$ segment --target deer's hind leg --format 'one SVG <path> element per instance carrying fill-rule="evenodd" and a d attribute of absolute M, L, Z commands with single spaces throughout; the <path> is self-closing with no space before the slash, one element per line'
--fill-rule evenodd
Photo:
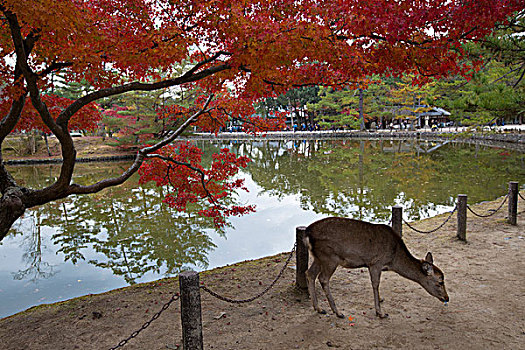
<path fill-rule="evenodd" d="M 333 312 L 340 318 L 344 318 L 343 314 L 339 312 L 335 304 L 335 302 L 331 293 L 329 285 L 329 281 L 331 277 L 335 271 L 338 265 L 338 263 L 331 261 L 327 261 L 321 265 L 321 271 L 319 275 L 319 280 L 324 291 L 330 306 Z"/>
<path fill-rule="evenodd" d="M 314 310 L 320 313 L 327 313 L 323 309 L 319 308 L 318 303 L 315 287 L 315 281 L 319 274 L 321 270 L 318 260 L 314 256 L 314 261 L 306 272 L 306 276 L 309 294 L 311 299 Z"/>

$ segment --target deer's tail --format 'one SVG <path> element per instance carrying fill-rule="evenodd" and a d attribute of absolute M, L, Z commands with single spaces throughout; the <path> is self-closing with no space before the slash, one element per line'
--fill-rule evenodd
<path fill-rule="evenodd" d="M 303 240 L 303 241 L 305 245 L 308 249 L 311 253 L 312 251 L 312 245 L 310 241 L 310 239 L 306 234 Z"/>
<path fill-rule="evenodd" d="M 307 228 L 304 235 L 303 242 L 304 244 L 307 248 L 310 254 L 313 258 L 315 258 L 315 254 L 314 254 L 312 238 L 311 238 L 309 233 L 309 229 L 307 226 Z"/>

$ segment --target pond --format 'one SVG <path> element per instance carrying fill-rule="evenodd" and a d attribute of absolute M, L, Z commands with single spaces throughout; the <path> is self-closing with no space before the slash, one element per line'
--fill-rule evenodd
<path fill-rule="evenodd" d="M 296 141 L 213 142 L 197 141 L 209 159 L 212 151 L 226 147 L 253 160 L 240 176 L 246 179 L 247 192 L 241 192 L 236 199 L 239 203 L 256 205 L 257 212 L 243 217 L 230 219 L 229 226 L 221 232 L 214 231 L 210 221 L 188 213 L 179 213 L 161 204 L 165 189 L 151 185 L 139 186 L 136 177 L 123 185 L 94 195 L 73 197 L 28 211 L 14 226 L 9 235 L 0 244 L 0 318 L 39 304 L 53 302 L 91 293 L 98 293 L 136 283 L 177 275 L 180 271 L 190 268 L 201 270 L 292 250 L 296 227 L 306 225 L 320 218 L 333 215 L 350 217 L 375 222 L 389 223 L 392 205 L 402 205 L 405 219 L 410 222 L 453 210 L 457 194 L 467 194 L 469 204 L 494 199 L 507 193 L 509 180 L 525 184 L 525 154 L 508 150 L 475 145 L 408 140 L 378 140 Z M 31 187 L 42 187 L 53 182 L 59 171 L 58 165 L 10 166 L 16 178 Z M 101 177 L 116 175 L 126 168 L 127 163 L 89 163 L 78 165 L 75 182 L 90 183 Z"/>

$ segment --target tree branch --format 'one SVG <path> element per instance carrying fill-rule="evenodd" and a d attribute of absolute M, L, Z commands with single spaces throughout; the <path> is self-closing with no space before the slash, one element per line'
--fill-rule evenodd
<path fill-rule="evenodd" d="M 152 146 L 141 149 L 139 152 L 143 152 L 144 154 L 148 154 L 154 152 L 168 144 L 172 142 L 193 122 L 201 115 L 207 113 L 211 111 L 208 107 L 212 100 L 214 95 L 213 94 L 209 96 L 201 110 L 197 112 L 189 118 L 182 124 L 174 132 L 169 134 L 165 139 Z"/>
<path fill-rule="evenodd" d="M 146 157 L 150 159 L 157 158 L 163 160 L 167 162 L 176 164 L 182 166 L 184 166 L 198 173 L 199 173 L 202 187 L 205 192 L 206 196 L 210 201 L 213 205 L 220 206 L 217 202 L 214 196 L 208 190 L 205 177 L 205 173 L 200 169 L 196 167 L 191 165 L 190 163 L 177 161 L 175 158 L 169 157 L 157 154 L 151 154 Z M 168 167 L 167 174 L 168 180 L 171 185 L 171 181 L 169 175 L 170 167 Z M 176 187 L 173 184 L 172 187 Z"/>
<path fill-rule="evenodd" d="M 14 128 L 18 122 L 20 118 L 25 102 L 27 93 L 23 93 L 18 100 L 13 101 L 11 108 L 8 114 L 4 117 L 0 123 L 0 145 L 2 145 L 4 140 L 7 136 Z M 9 172 L 5 167 L 3 161 L 3 155 L 0 146 L 0 193 L 5 194 L 7 189 L 10 187 L 16 187 L 16 182 Z"/>
<path fill-rule="evenodd" d="M 70 118 L 84 106 L 98 99 L 124 93 L 130 91 L 150 91 L 196 81 L 230 68 L 229 64 L 222 64 L 196 72 L 196 70 L 209 61 L 201 62 L 195 67 L 178 78 L 170 79 L 154 83 L 142 83 L 136 82 L 106 89 L 91 93 L 73 102 L 70 106 L 60 113 L 56 121 L 52 117 L 44 102 L 42 101 L 37 83 L 39 76 L 35 74 L 29 65 L 29 58 L 25 48 L 32 49 L 37 36 L 31 35 L 26 42 L 22 36 L 21 29 L 16 15 L 0 5 L 0 10 L 2 10 L 9 24 L 16 55 L 16 65 L 25 79 L 31 100 L 33 105 L 46 125 L 57 137 L 61 145 L 63 162 L 58 180 L 52 185 L 44 189 L 27 191 L 24 196 L 24 204 L 27 208 L 46 203 L 50 201 L 66 197 L 71 194 L 94 193 L 105 188 L 121 184 L 134 174 L 140 167 L 146 155 L 159 149 L 177 138 L 188 125 L 201 114 L 207 112 L 207 107 L 212 98 L 211 95 L 203 109 L 191 117 L 178 129 L 156 145 L 142 149 L 138 152 L 134 162 L 121 176 L 100 181 L 90 186 L 70 185 L 76 158 L 76 152 L 73 141 L 68 131 L 68 125 Z M 59 66 L 55 65 L 47 69 L 50 71 Z M 7 182 L 11 184 L 10 177 L 6 176 Z M 7 119 L 10 123 L 15 119 L 12 117 Z"/>
<path fill-rule="evenodd" d="M 42 120 L 45 124 L 56 136 L 60 143 L 61 147 L 63 162 L 58 180 L 51 186 L 46 189 L 47 193 L 36 192 L 41 194 L 43 198 L 51 198 L 60 197 L 70 184 L 75 164 L 76 156 L 76 152 L 73 141 L 67 129 L 67 123 L 62 127 L 57 124 L 51 115 L 46 105 L 42 100 L 40 91 L 37 83 L 38 77 L 32 70 L 28 63 L 29 59 L 28 52 L 26 52 L 26 46 L 32 48 L 35 39 L 31 39 L 26 43 L 22 36 L 21 29 L 16 15 L 8 10 L 3 11 L 8 20 L 17 58 L 17 67 L 21 70 L 26 81 L 32 104 L 39 114 Z"/>
<path fill-rule="evenodd" d="M 211 95 L 200 110 L 187 119 L 180 127 L 165 138 L 154 145 L 140 149 L 137 153 L 136 157 L 132 165 L 125 171 L 120 176 L 108 179 L 105 179 L 94 184 L 86 186 L 82 186 L 77 184 L 73 184 L 69 186 L 66 196 L 73 194 L 81 194 L 96 193 L 103 189 L 122 184 L 134 174 L 140 167 L 149 154 L 158 150 L 162 147 L 171 143 L 194 121 L 201 115 L 210 111 L 208 107 L 214 95 Z M 34 205 L 42 204 L 41 202 Z"/>
<path fill-rule="evenodd" d="M 21 114 L 25 104 L 27 93 L 23 93 L 18 100 L 13 101 L 9 113 L 0 121 L 0 145 L 4 140 L 11 132 L 19 121 Z"/>
<path fill-rule="evenodd" d="M 214 55 L 196 64 L 194 67 L 184 74 L 184 76 L 189 76 L 193 75 L 196 71 L 206 64 L 214 61 L 220 57 L 222 55 L 226 55 L 231 56 L 232 54 L 228 52 L 223 51 L 219 51 Z"/>
<path fill-rule="evenodd" d="M 73 63 L 71 62 L 54 62 L 45 69 L 39 73 L 38 74 L 39 77 L 47 76 L 46 75 L 55 71 L 62 70 L 60 69 L 65 68 L 73 66 Z"/>
<path fill-rule="evenodd" d="M 65 125 L 73 115 L 86 105 L 101 98 L 112 96 L 132 91 L 151 91 L 197 81 L 217 73 L 232 68 L 227 64 L 220 65 L 208 68 L 197 73 L 191 74 L 186 73 L 182 76 L 153 83 L 143 83 L 135 82 L 115 87 L 104 89 L 90 93 L 83 97 L 78 99 L 64 110 L 60 114 L 57 119 L 57 125 Z"/>
<path fill-rule="evenodd" d="M 20 71 L 25 78 L 31 78 L 32 73 L 33 73 L 27 62 L 27 58 L 26 47 L 30 49 L 32 45 L 26 44 L 23 38 L 21 33 L 21 29 L 17 18 L 15 14 L 1 6 L 0 8 L 4 14 L 8 22 L 14 46 L 16 57 L 15 76 L 18 76 Z"/>
<path fill-rule="evenodd" d="M 63 135 L 63 131 L 56 124 L 43 101 L 41 100 L 40 93 L 37 83 L 38 76 L 33 71 L 29 65 L 29 54 L 33 47 L 38 37 L 32 31 L 25 40 L 23 38 L 17 16 L 9 10 L 3 9 L 2 10 L 8 21 L 16 55 L 16 66 L 22 73 L 25 79 L 32 103 L 46 125 L 59 139 Z"/>
<path fill-rule="evenodd" d="M 516 82 L 513 86 L 513 88 L 516 88 L 523 78 L 525 74 L 525 62 L 523 65 L 522 63 L 521 69 L 523 69 L 523 70 L 520 76 Z"/>

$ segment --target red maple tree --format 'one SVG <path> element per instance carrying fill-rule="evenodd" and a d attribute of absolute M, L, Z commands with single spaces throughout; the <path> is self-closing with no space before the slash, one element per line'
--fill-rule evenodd
<path fill-rule="evenodd" d="M 12 131 L 45 127 L 60 140 L 63 161 L 60 175 L 55 183 L 43 189 L 30 189 L 19 185 L 6 168 L 0 153 L 0 239 L 4 237 L 13 223 L 26 209 L 75 194 L 93 193 L 124 182 L 149 159 L 153 161 L 140 170 L 144 179 L 154 179 L 162 173 L 174 189 L 166 201 L 183 209 L 185 202 L 204 199 L 210 201 L 210 210 L 201 214 L 216 217 L 219 224 L 225 216 L 246 213 L 250 208 L 227 207 L 217 200 L 242 184 L 225 180 L 246 162 L 223 151 L 211 166 L 216 175 L 201 167 L 192 147 L 162 150 L 193 123 L 213 132 L 231 118 L 245 119 L 250 132 L 255 132 L 278 126 L 253 116 L 253 102 L 263 97 L 281 93 L 292 87 L 316 84 L 336 86 L 362 85 L 371 74 L 399 75 L 410 72 L 422 80 L 454 73 L 464 73 L 472 68 L 462 64 L 462 42 L 480 38 L 488 34 L 497 22 L 504 22 L 508 15 L 523 8 L 522 0 L 429 0 L 425 1 L 351 0 L 281 0 L 277 1 L 233 0 L 126 0 L 0 0 L 0 56 L 1 101 L 0 144 Z M 133 164 L 119 176 L 88 185 L 71 183 L 77 154 L 69 130 L 90 125 L 97 119 L 90 106 L 98 100 L 132 91 L 150 91 L 174 86 L 202 90 L 202 95 L 184 115 L 184 120 L 161 141 L 140 149 Z M 69 82 L 87 81 L 92 87 L 92 91 L 72 102 L 47 95 L 54 83 L 51 75 L 58 72 Z"/>

